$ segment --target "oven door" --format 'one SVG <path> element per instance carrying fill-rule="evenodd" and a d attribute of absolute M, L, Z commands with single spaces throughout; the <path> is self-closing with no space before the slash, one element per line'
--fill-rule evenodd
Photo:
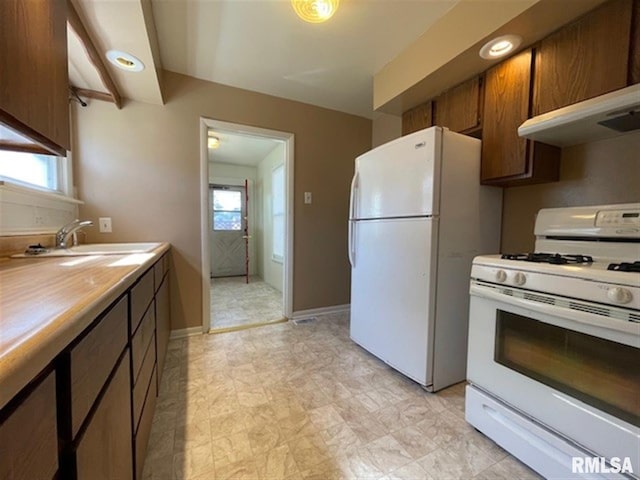
<path fill-rule="evenodd" d="M 619 315 L 619 309 L 558 297 L 472 281 L 471 288 L 468 363 L 468 378 L 471 383 L 497 397 L 521 412 L 598 456 L 630 458 L 634 472 L 640 472 L 640 324 L 603 316 L 607 312 Z"/>

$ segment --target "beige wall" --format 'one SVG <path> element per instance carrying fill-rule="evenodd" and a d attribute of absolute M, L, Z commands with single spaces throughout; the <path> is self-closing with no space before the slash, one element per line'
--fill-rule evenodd
<path fill-rule="evenodd" d="M 372 124 L 372 148 L 374 148 L 402 136 L 402 120 L 401 116 L 392 115 L 379 112 L 375 112 Z"/>
<path fill-rule="evenodd" d="M 74 108 L 75 123 L 74 162 L 80 198 L 85 201 L 80 217 L 96 220 L 100 216 L 112 216 L 114 233 L 103 235 L 92 229 L 88 236 L 89 242 L 163 240 L 172 242 L 172 328 L 177 329 L 201 325 L 200 194 L 199 190 L 200 148 L 200 116 L 214 119 L 295 133 L 294 252 L 293 311 L 349 303 L 350 272 L 346 254 L 348 195 L 355 157 L 371 148 L 371 120 L 304 104 L 199 80 L 169 72 L 163 72 L 165 106 L 128 102 L 121 111 L 107 103 L 94 101 L 86 108 Z M 314 204 L 303 205 L 303 191 L 314 192 Z"/>
<path fill-rule="evenodd" d="M 612 203 L 640 202 L 640 132 L 620 137 L 566 148 L 562 151 L 560 181 L 541 185 L 506 188 L 504 192 L 502 240 L 502 252 L 521 252 L 533 250 L 534 238 L 533 232 L 536 213 L 540 208 L 605 204 Z"/>

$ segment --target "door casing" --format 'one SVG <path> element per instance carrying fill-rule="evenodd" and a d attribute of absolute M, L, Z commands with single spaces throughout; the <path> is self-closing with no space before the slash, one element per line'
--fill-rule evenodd
<path fill-rule="evenodd" d="M 210 329 L 210 263 L 209 234 L 209 173 L 207 139 L 208 129 L 253 135 L 276 139 L 284 141 L 285 147 L 285 156 L 284 160 L 285 170 L 286 209 L 285 222 L 285 242 L 283 300 L 283 313 L 288 318 L 292 318 L 293 308 L 293 262 L 294 254 L 293 247 L 294 243 L 293 218 L 294 170 L 294 134 L 290 133 L 222 121 L 204 117 L 200 117 L 200 170 L 201 248 L 202 330 L 207 333 Z"/>

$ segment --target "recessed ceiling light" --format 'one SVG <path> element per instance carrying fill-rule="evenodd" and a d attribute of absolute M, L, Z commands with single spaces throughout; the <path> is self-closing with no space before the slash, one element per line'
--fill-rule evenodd
<path fill-rule="evenodd" d="M 211 149 L 215 149 L 219 147 L 220 146 L 220 142 L 218 137 L 213 136 L 209 135 L 208 138 L 208 148 Z"/>
<path fill-rule="evenodd" d="M 321 23 L 331 18 L 338 8 L 339 0 L 291 0 L 293 8 L 297 15 L 303 20 L 310 23 Z"/>
<path fill-rule="evenodd" d="M 143 63 L 139 59 L 128 53 L 116 50 L 109 50 L 106 54 L 108 60 L 113 64 L 119 68 L 127 71 L 134 72 L 138 72 L 142 71 L 145 67 Z"/>
<path fill-rule="evenodd" d="M 522 38 L 517 35 L 504 35 L 493 39 L 488 42 L 481 48 L 479 53 L 482 58 L 487 59 L 493 59 L 501 57 L 516 49 L 522 43 Z"/>

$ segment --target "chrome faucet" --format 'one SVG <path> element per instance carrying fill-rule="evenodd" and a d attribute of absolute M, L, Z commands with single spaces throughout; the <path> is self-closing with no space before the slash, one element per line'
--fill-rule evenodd
<path fill-rule="evenodd" d="M 89 220 L 85 221 L 81 221 L 77 219 L 60 228 L 55 237 L 55 248 L 60 249 L 64 249 L 69 248 L 68 241 L 69 243 L 69 237 L 79 230 L 85 227 L 93 226 L 93 222 Z"/>

